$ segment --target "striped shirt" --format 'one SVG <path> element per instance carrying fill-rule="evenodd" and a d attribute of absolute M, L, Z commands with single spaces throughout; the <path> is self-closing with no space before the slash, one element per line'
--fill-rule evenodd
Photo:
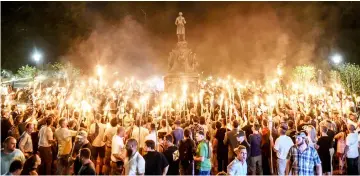
<path fill-rule="evenodd" d="M 321 161 L 317 152 L 315 148 L 307 146 L 307 148 L 302 152 L 294 145 L 295 146 L 291 147 L 287 157 L 287 159 L 289 159 L 291 163 L 292 175 L 314 175 L 314 171 L 315 165 L 317 165 L 321 164 Z"/>

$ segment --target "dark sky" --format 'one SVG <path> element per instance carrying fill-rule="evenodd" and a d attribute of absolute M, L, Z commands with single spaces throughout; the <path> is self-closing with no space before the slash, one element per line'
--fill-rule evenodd
<path fill-rule="evenodd" d="M 182 11 L 187 22 L 186 27 L 186 37 L 190 47 L 197 55 L 200 65 L 200 70 L 208 74 L 232 75 L 248 77 L 266 75 L 274 69 L 278 63 L 282 62 L 289 67 L 301 64 L 314 64 L 323 68 L 328 68 L 328 57 L 335 53 L 341 53 L 346 61 L 360 64 L 360 2 L 355 2 L 1 2 L 1 63 L 3 69 L 10 69 L 14 71 L 21 66 L 26 64 L 35 65 L 30 57 L 31 53 L 36 46 L 44 55 L 45 62 L 69 61 L 86 71 L 90 72 L 97 63 L 107 65 L 108 69 L 126 75 L 146 76 L 156 74 L 161 75 L 166 73 L 168 53 L 176 46 L 176 27 L 174 23 L 179 11 Z"/>

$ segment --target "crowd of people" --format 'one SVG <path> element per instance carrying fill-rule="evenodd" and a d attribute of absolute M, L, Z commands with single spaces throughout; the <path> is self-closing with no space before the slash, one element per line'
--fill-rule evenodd
<path fill-rule="evenodd" d="M 296 99 L 296 106 L 290 103 L 291 95 L 287 90 L 278 96 L 274 104 L 267 104 L 260 99 L 267 97 L 268 93 L 263 92 L 262 88 L 242 90 L 241 94 L 233 88 L 227 95 L 228 88 L 203 87 L 203 93 L 196 99 L 188 95 L 187 100 L 177 103 L 174 99 L 169 101 L 170 96 L 160 96 L 159 92 L 148 93 L 145 100 L 142 92 L 130 91 L 122 89 L 99 87 L 90 88 L 75 82 L 73 87 L 61 88 L 57 86 L 39 88 L 32 86 L 21 89 L 8 88 L 6 94 L 2 95 L 1 114 L 1 174 L 10 175 L 177 175 L 304 175 L 340 174 L 358 175 L 360 170 L 359 154 L 360 148 L 360 124 L 356 103 L 343 105 L 344 96 L 333 93 L 342 99 L 334 102 L 320 99 L 321 93 L 316 95 L 302 96 L 304 100 Z M 250 103 L 245 100 L 255 94 L 258 99 Z M 165 99 L 167 103 L 158 102 Z M 328 103 L 334 105 L 330 109 Z M 341 104 L 338 109 L 335 104 Z"/>

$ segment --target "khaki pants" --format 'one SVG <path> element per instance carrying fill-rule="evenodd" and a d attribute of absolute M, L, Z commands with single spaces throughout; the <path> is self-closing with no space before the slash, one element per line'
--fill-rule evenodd
<path fill-rule="evenodd" d="M 287 159 L 282 159 L 278 158 L 277 161 L 277 167 L 278 175 L 285 175 L 286 166 L 287 162 Z"/>
<path fill-rule="evenodd" d="M 261 175 L 263 174 L 262 167 L 262 157 L 260 154 L 259 156 L 253 157 L 250 158 L 250 174 L 253 175 Z"/>

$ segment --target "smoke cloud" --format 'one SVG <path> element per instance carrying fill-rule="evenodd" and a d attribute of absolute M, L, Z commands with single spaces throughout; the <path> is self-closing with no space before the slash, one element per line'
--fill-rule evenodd
<path fill-rule="evenodd" d="M 109 19 L 105 17 L 105 12 L 97 13 L 91 17 L 93 26 L 90 34 L 85 40 L 74 42 L 71 49 L 65 58 L 89 73 L 93 72 L 96 64 L 105 65 L 108 73 L 118 72 L 121 77 L 135 76 L 140 78 L 155 75 L 165 75 L 167 71 L 167 63 L 169 52 L 176 46 L 176 27 L 174 23 L 179 11 L 182 11 L 187 22 L 186 27 L 186 37 L 190 47 L 197 55 L 200 68 L 199 73 L 204 72 L 205 75 L 216 75 L 225 76 L 229 74 L 242 79 L 265 78 L 274 73 L 277 65 L 281 63 L 290 68 L 296 65 L 309 64 L 322 64 L 334 46 L 333 42 L 336 37 L 336 26 L 339 12 L 333 4 L 321 2 L 293 2 L 287 3 L 265 2 L 148 2 L 110 2 L 113 7 L 112 14 L 116 14 L 116 9 L 124 9 L 124 3 L 128 9 L 123 17 Z"/>

